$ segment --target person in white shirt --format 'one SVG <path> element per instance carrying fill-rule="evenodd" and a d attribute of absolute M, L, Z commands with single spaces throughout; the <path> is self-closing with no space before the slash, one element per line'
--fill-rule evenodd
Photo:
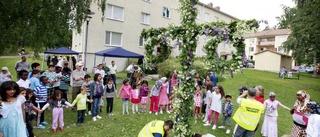
<path fill-rule="evenodd" d="M 29 79 L 28 78 L 28 74 L 29 72 L 25 70 L 21 70 L 19 73 L 19 75 L 20 79 L 16 82 L 19 86 L 20 87 L 24 87 L 22 88 L 28 89 L 29 88 L 31 83 Z"/>
<path fill-rule="evenodd" d="M 127 78 L 129 78 L 133 75 L 135 71 L 139 71 L 137 72 L 141 71 L 141 68 L 137 65 L 136 64 L 134 61 L 133 63 L 129 65 L 126 69 L 127 73 Z"/>
<path fill-rule="evenodd" d="M 105 72 L 102 68 L 102 64 L 99 64 L 97 69 L 95 70 L 94 74 L 98 74 L 96 73 L 102 74 L 100 75 L 104 77 L 105 76 Z"/>
<path fill-rule="evenodd" d="M 306 129 L 306 131 L 307 137 L 320 137 L 320 104 L 315 102 L 309 102 L 308 104 L 307 102 L 308 111 L 310 108 L 310 114 L 311 114 L 308 120 L 308 125 Z"/>
<path fill-rule="evenodd" d="M 109 72 L 111 77 L 113 80 L 115 86 L 116 88 L 116 78 L 117 66 L 115 65 L 115 61 L 113 61 L 115 60 L 111 61 L 111 65 L 110 65 L 107 67 L 111 70 Z"/>
<path fill-rule="evenodd" d="M 10 81 L 11 81 L 12 77 L 11 73 L 9 72 L 7 67 L 2 67 L 2 72 L 0 74 L 0 86 L 3 82 Z"/>
<path fill-rule="evenodd" d="M 58 66 L 55 67 L 55 72 L 57 80 L 53 83 L 53 88 L 56 90 L 58 90 L 61 82 L 62 74 L 61 69 L 62 71 L 62 67 Z"/>

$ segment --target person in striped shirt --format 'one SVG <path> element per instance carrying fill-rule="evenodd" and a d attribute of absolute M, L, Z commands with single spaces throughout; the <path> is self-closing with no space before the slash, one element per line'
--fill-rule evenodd
<path fill-rule="evenodd" d="M 47 100 L 48 97 L 46 84 L 48 83 L 48 78 L 45 76 L 41 76 L 40 79 L 40 85 L 39 85 L 35 88 L 34 89 L 34 94 L 36 98 L 37 107 L 40 109 L 46 104 Z M 45 127 L 45 125 L 49 124 L 45 121 L 44 120 L 44 112 L 41 113 L 43 114 L 39 113 L 38 112 L 37 123 L 37 127 L 35 128 L 44 129 Z"/>
<path fill-rule="evenodd" d="M 59 88 L 62 92 L 62 98 L 63 98 L 67 101 L 68 101 L 68 97 L 67 94 L 68 96 L 68 91 L 70 84 L 70 76 L 68 70 L 69 72 L 69 68 L 63 68 L 62 73 L 61 82 Z"/>

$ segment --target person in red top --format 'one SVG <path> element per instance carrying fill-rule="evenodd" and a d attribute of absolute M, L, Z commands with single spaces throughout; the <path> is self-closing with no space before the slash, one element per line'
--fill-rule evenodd
<path fill-rule="evenodd" d="M 261 86 L 255 86 L 255 88 L 257 92 L 256 97 L 255 95 L 255 100 L 256 100 L 262 103 L 263 105 L 264 101 L 264 88 Z"/>

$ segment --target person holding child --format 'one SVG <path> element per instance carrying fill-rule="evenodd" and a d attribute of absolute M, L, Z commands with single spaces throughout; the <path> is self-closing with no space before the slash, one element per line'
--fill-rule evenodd
<path fill-rule="evenodd" d="M 53 106 L 52 113 L 52 129 L 53 133 L 55 133 L 57 132 L 58 120 L 59 122 L 60 131 L 63 132 L 64 130 L 64 122 L 63 107 L 64 105 L 70 107 L 72 107 L 72 105 L 63 98 L 62 97 L 62 92 L 59 90 L 55 90 L 53 94 L 52 99 L 48 101 L 48 102 L 41 110 L 43 111 L 49 107 L 50 105 Z"/>
<path fill-rule="evenodd" d="M 226 134 L 229 134 L 230 133 L 231 121 L 231 116 L 233 112 L 233 106 L 234 108 L 232 101 L 231 103 L 232 96 L 229 94 L 228 93 L 225 97 L 225 101 L 222 105 L 222 112 L 223 116 L 222 117 L 222 126 L 217 127 L 220 129 L 224 129 L 227 125 L 227 129 Z"/>
<path fill-rule="evenodd" d="M 278 136 L 277 121 L 278 113 L 277 109 L 279 105 L 280 106 L 288 110 L 290 110 L 291 109 L 283 105 L 277 100 L 274 98 L 276 98 L 276 94 L 274 92 L 270 92 L 269 95 L 269 99 L 264 102 L 264 104 L 266 108 L 266 112 L 264 120 L 262 127 L 262 132 L 261 130 L 262 136 L 267 137 L 276 137 Z"/>
<path fill-rule="evenodd" d="M 13 81 L 6 81 L 1 85 L 0 90 L 0 96 L 2 101 L 0 101 L 1 107 L 0 112 L 0 116 L 1 114 L 2 118 L 0 118 L 0 133 L 2 133 L 4 137 L 26 137 L 27 135 L 25 123 L 25 106 L 24 104 L 26 100 L 21 94 L 20 96 L 20 90 L 18 84 L 17 84 Z"/>
<path fill-rule="evenodd" d="M 88 99 L 86 94 L 87 92 L 86 88 L 85 87 L 81 87 L 80 89 L 81 93 L 79 93 L 75 99 L 72 104 L 72 106 L 73 108 L 76 104 L 77 106 L 77 113 L 78 111 L 77 120 L 77 125 L 80 126 L 84 123 L 84 119 L 86 111 L 86 102 L 90 102 L 92 103 L 93 101 Z"/>

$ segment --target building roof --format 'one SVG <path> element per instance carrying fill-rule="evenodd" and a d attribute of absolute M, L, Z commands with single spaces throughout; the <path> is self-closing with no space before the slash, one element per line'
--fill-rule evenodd
<path fill-rule="evenodd" d="M 283 56 L 292 57 L 290 56 L 276 51 L 270 50 L 264 50 L 262 51 L 261 51 L 257 53 L 253 54 L 256 55 L 266 52 L 269 52 Z"/>
<path fill-rule="evenodd" d="M 199 2 L 199 5 L 206 7 L 212 10 L 222 14 L 231 18 L 235 20 L 237 20 L 239 19 L 233 16 L 231 16 L 231 15 L 216 9 L 215 8 L 201 2 Z"/>
<path fill-rule="evenodd" d="M 270 29 L 272 30 L 268 30 L 256 32 L 254 34 L 250 33 L 252 34 L 245 34 L 246 39 L 247 38 L 258 37 L 268 37 L 268 36 L 272 37 L 282 35 L 290 35 L 291 32 L 290 29 L 274 29 L 276 30 Z"/>

